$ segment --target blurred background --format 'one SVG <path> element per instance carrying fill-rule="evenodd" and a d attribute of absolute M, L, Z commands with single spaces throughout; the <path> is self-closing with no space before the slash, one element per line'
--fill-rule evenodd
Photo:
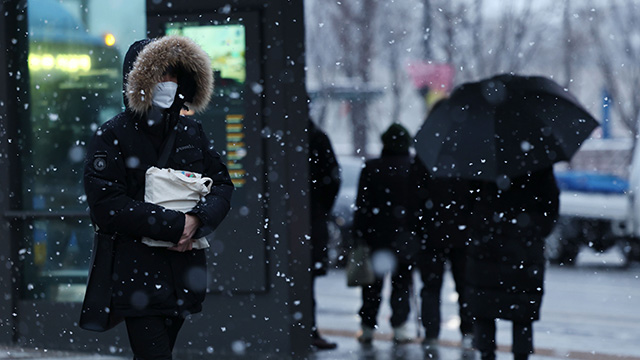
<path fill-rule="evenodd" d="M 637 283 L 640 254 L 640 199 L 635 196 L 640 184 L 640 159 L 637 149 L 640 83 L 640 28 L 635 23 L 640 14 L 640 0 L 509 0 L 352 0 L 344 1 L 304 0 L 306 87 L 311 101 L 310 116 L 330 137 L 341 167 L 342 185 L 331 225 L 330 261 L 341 269 L 351 242 L 350 226 L 360 169 L 365 159 L 379 155 L 381 148 L 380 134 L 393 123 L 401 123 L 415 135 L 434 103 L 460 84 L 502 73 L 551 77 L 577 97 L 600 124 L 571 162 L 557 165 L 556 174 L 561 190 L 561 218 L 555 231 L 548 240 L 547 255 L 555 270 L 586 265 L 588 270 L 570 282 L 582 283 L 596 273 L 608 272 L 604 279 L 624 284 L 616 289 L 619 301 L 637 302 L 627 284 Z M 175 4 L 162 0 L 26 0 L 4 2 L 28 10 L 28 19 L 4 17 L 5 23 L 28 24 L 28 29 L 15 30 L 29 42 L 22 46 L 23 37 L 8 37 L 7 44 L 26 50 L 11 56 L 27 68 L 7 74 L 17 85 L 18 117 L 11 134 L 19 134 L 11 145 L 19 151 L 19 191 L 1 196 L 17 203 L 5 216 L 12 219 L 12 237 L 18 243 L 19 275 L 15 279 L 21 300 L 79 304 L 83 296 L 89 263 L 92 233 L 81 182 L 84 146 L 97 127 L 122 110 L 122 58 L 130 43 L 158 32 L 191 35 L 204 43 L 215 67 L 217 85 L 209 115 L 218 123 L 205 125 L 229 162 L 239 194 L 251 194 L 249 171 L 263 182 L 262 163 L 248 161 L 247 148 L 240 145 L 245 135 L 257 141 L 279 135 L 268 129 L 247 127 L 253 109 L 246 105 L 265 92 L 255 51 L 248 55 L 242 46 L 264 49 L 280 46 L 279 39 L 258 38 L 254 18 L 240 18 L 230 4 L 221 6 L 211 20 L 193 16 L 188 19 L 169 18 Z M 250 264 L 238 284 L 250 290 L 263 291 L 261 280 L 251 276 Z M 161 9 L 169 20 L 146 19 L 149 4 Z M 24 322 L 42 326 L 37 308 Z M 250 220 L 262 226 L 262 212 L 258 211 Z M 261 148 L 255 146 L 250 155 L 261 160 Z M 256 233 L 254 223 L 237 231 Z M 241 212 L 250 213 L 245 203 L 233 206 Z M 146 26 L 166 21 L 161 30 Z M 609 287 L 596 294 L 607 298 Z M 256 255 L 255 262 L 262 266 L 265 259 Z M 637 305 L 630 319 L 638 318 Z M 580 301 L 570 298 L 562 306 Z M 31 342 L 28 334 L 24 336 L 23 343 Z M 267 253 L 257 246 L 256 254 Z"/>

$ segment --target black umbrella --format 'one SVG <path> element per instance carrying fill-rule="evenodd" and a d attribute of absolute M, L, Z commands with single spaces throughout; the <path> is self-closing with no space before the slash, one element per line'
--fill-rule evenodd
<path fill-rule="evenodd" d="M 416 135 L 416 152 L 431 173 L 438 177 L 450 177 L 494 181 L 503 176 L 514 177 L 552 166 L 556 162 L 570 160 L 582 143 L 598 125 L 597 121 L 588 113 L 570 93 L 548 78 L 511 75 L 499 75 L 479 82 L 466 83 L 454 89 L 450 97 L 435 106 Z"/>

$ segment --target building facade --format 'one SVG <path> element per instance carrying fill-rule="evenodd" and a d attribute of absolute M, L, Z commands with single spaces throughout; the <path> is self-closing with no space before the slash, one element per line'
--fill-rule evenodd
<path fill-rule="evenodd" d="M 210 240 L 208 275 L 209 285 L 203 313 L 190 317 L 177 346 L 185 357 L 199 358 L 204 354 L 237 355 L 274 354 L 284 358 L 303 356 L 309 348 L 310 282 L 309 228 L 305 121 L 308 115 L 304 67 L 304 31 L 302 1 L 265 1 L 249 0 L 171 2 L 164 1 L 16 0 L 0 4 L 5 21 L 0 24 L 0 44 L 5 53 L 0 59 L 0 200 L 1 222 L 0 265 L 0 343 L 51 349 L 71 349 L 117 355 L 129 350 L 123 325 L 106 333 L 91 333 L 78 328 L 77 323 L 89 267 L 93 235 L 82 184 L 82 169 L 87 141 L 98 126 L 122 110 L 122 58 L 129 44 L 139 38 L 178 34 L 193 38 L 210 56 L 217 83 L 210 107 L 198 116 L 217 149 L 226 160 L 236 188 L 230 215 Z"/>

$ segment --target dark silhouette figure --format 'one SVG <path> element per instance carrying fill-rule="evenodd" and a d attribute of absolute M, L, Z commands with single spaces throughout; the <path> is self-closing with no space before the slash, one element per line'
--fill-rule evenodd
<path fill-rule="evenodd" d="M 421 211 L 423 215 L 418 232 L 422 238 L 422 247 L 417 265 L 420 271 L 423 287 L 421 291 L 421 317 L 425 332 L 424 346 L 428 348 L 437 347 L 441 326 L 441 292 L 446 265 L 448 264 L 452 273 L 458 298 L 459 314 L 461 322 L 460 329 L 462 336 L 462 347 L 467 350 L 472 349 L 473 323 L 468 307 L 467 295 L 465 289 L 466 248 L 469 240 L 470 195 L 468 182 L 462 179 L 434 178 L 430 176 L 420 161 L 415 163 L 422 168 L 423 177 L 420 182 Z"/>
<path fill-rule="evenodd" d="M 328 225 L 331 210 L 335 202 L 341 182 L 339 165 L 328 136 L 313 123 L 310 119 L 307 128 L 309 139 L 309 170 L 311 214 L 312 276 L 311 290 L 312 294 L 312 345 L 319 349 L 331 349 L 336 348 L 337 344 L 328 341 L 319 335 L 316 325 L 316 307 L 314 285 L 316 276 L 326 275 L 328 267 L 328 256 L 327 251 L 329 237 L 328 230 Z"/>
<path fill-rule="evenodd" d="M 486 182 L 478 183 L 476 187 L 471 228 L 472 232 L 472 241 L 469 246 L 467 267 L 468 297 L 471 312 L 475 319 L 474 344 L 481 354 L 483 360 L 495 360 L 495 319 L 504 319 L 513 321 L 513 350 L 515 360 L 524 360 L 534 351 L 532 322 L 538 320 L 543 295 L 545 264 L 544 250 L 545 238 L 552 230 L 558 214 L 559 194 L 552 167 L 509 180 L 505 178 L 494 183 Z"/>
<path fill-rule="evenodd" d="M 414 223 L 411 203 L 415 197 L 414 178 L 411 174 L 414 159 L 409 151 L 412 139 L 407 130 L 399 124 L 394 124 L 382 135 L 383 149 L 380 158 L 367 160 L 360 176 L 354 219 L 354 233 L 357 241 L 364 241 L 370 248 L 375 268 L 385 261 L 393 263 L 391 278 L 392 295 L 390 300 L 392 311 L 391 324 L 394 330 L 394 339 L 398 344 L 412 340 L 407 327 L 407 321 L 410 310 L 410 289 L 412 285 L 411 270 L 414 252 L 411 247 L 418 246 L 412 232 Z M 362 286 L 362 306 L 359 313 L 361 318 L 362 333 L 358 340 L 363 343 L 371 343 L 380 305 L 384 274 L 377 271 L 374 284 Z"/>

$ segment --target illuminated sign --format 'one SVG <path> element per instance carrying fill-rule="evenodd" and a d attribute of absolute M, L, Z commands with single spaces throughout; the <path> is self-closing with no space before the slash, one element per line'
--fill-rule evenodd
<path fill-rule="evenodd" d="M 227 114 L 226 119 L 227 147 L 227 165 L 231 179 L 236 187 L 242 187 L 246 181 L 245 179 L 246 171 L 241 161 L 247 154 L 246 145 L 244 141 L 244 135 L 243 116 L 236 114 Z"/>
<path fill-rule="evenodd" d="M 77 54 L 30 54 L 28 58 L 28 63 L 30 71 L 38 71 L 55 70 L 72 73 L 91 70 L 91 58 L 89 55 Z"/>
<path fill-rule="evenodd" d="M 189 37 L 198 43 L 209 56 L 211 60 L 212 68 L 219 71 L 222 78 L 232 79 L 240 83 L 244 83 L 246 79 L 245 38 L 245 30 L 243 25 L 236 24 L 203 26 L 185 26 L 182 24 L 175 24 L 166 30 L 167 35 L 180 35 Z"/>

